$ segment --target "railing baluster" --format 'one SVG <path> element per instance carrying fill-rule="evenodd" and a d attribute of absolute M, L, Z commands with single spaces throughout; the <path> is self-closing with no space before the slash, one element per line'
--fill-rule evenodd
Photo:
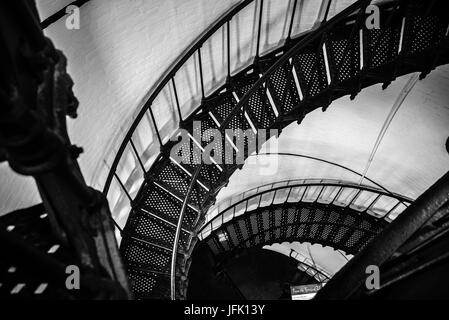
<path fill-rule="evenodd" d="M 287 40 L 288 42 L 291 38 L 291 36 L 293 25 L 295 14 L 296 12 L 297 0 L 294 0 L 294 1 L 290 23 L 288 33 Z"/>
<path fill-rule="evenodd" d="M 358 14 L 353 27 L 349 36 L 348 41 L 343 51 L 342 58 L 340 62 L 336 65 L 336 70 L 337 72 L 341 69 L 344 64 L 346 58 L 350 48 L 357 34 L 360 36 L 359 41 L 359 42 L 363 44 L 363 40 L 361 37 L 363 34 L 364 21 L 366 8 L 369 5 L 370 1 L 366 0 L 365 1 L 365 2 L 361 7 L 360 11 Z M 359 50 L 363 50 L 360 47 Z"/>
<path fill-rule="evenodd" d="M 114 176 L 117 180 L 119 184 L 123 190 L 128 199 L 129 199 L 130 203 L 132 203 L 132 199 L 130 195 L 125 187 L 123 183 L 119 177 L 116 172 L 114 172 Z"/>
<path fill-rule="evenodd" d="M 123 230 L 118 224 L 115 219 L 111 218 L 115 227 L 119 230 L 121 237 L 123 234 Z"/>
<path fill-rule="evenodd" d="M 313 202 L 318 202 L 319 199 L 326 186 L 322 186 L 320 191 L 315 201 Z"/>
<path fill-rule="evenodd" d="M 200 77 L 201 89 L 202 95 L 202 99 L 206 98 L 205 97 L 204 85 L 203 76 L 202 62 L 201 53 L 201 48 L 198 48 L 199 67 Z"/>
<path fill-rule="evenodd" d="M 272 197 L 270 205 L 274 203 L 275 197 L 276 199 L 277 190 L 275 190 Z"/>
<path fill-rule="evenodd" d="M 309 187 L 310 186 L 305 186 L 305 188 L 303 194 L 302 194 L 300 199 L 299 202 L 302 202 L 305 195 Z"/>
<path fill-rule="evenodd" d="M 147 109 L 149 109 L 150 115 L 156 132 L 159 143 L 162 148 L 163 144 L 161 137 L 160 136 L 160 135 L 155 119 L 151 106 Z"/>
<path fill-rule="evenodd" d="M 182 121 L 183 121 L 181 112 L 180 107 L 177 91 L 174 78 L 173 76 L 172 80 L 172 84 L 174 92 L 176 105 L 177 107 L 178 114 L 179 118 L 179 122 L 182 123 Z"/>
<path fill-rule="evenodd" d="M 359 189 L 356 194 L 351 200 L 347 206 L 348 207 L 352 204 L 353 204 L 356 199 L 357 201 L 357 199 L 359 196 L 362 190 L 360 189 Z"/>
<path fill-rule="evenodd" d="M 288 200 L 290 196 L 291 192 L 293 188 L 291 187 L 290 187 L 286 198 L 285 202 L 288 202 Z"/>
<path fill-rule="evenodd" d="M 261 204 L 262 197 L 263 193 L 259 195 L 259 200 L 257 209 L 258 208 L 259 208 Z"/>
<path fill-rule="evenodd" d="M 369 205 L 366 209 L 365 212 L 367 212 L 370 208 L 371 210 L 371 208 L 378 200 L 381 196 L 379 193 L 375 198 Z"/>
<path fill-rule="evenodd" d="M 399 202 L 397 203 L 388 211 L 380 218 L 385 218 L 389 216 L 387 215 L 390 215 L 401 203 L 401 201 L 397 201 Z"/>
<path fill-rule="evenodd" d="M 322 22 L 326 22 L 329 14 L 330 8 L 330 6 L 332 2 L 332 0 L 326 0 L 328 1 L 326 9 L 323 20 Z"/>
<path fill-rule="evenodd" d="M 227 29 L 227 75 L 229 79 L 231 75 L 231 73 L 230 50 L 230 21 L 227 21 L 226 25 Z"/>
<path fill-rule="evenodd" d="M 263 12 L 263 0 L 260 0 L 260 9 L 259 13 L 258 30 L 257 38 L 256 53 L 256 58 L 259 58 L 259 56 L 260 48 L 259 50 L 260 45 L 261 27 L 262 18 Z"/>
<path fill-rule="evenodd" d="M 336 194 L 330 203 L 331 204 L 333 204 L 337 198 L 338 198 L 341 193 L 343 189 L 343 187 L 339 187 L 337 192 Z"/>
<path fill-rule="evenodd" d="M 131 137 L 130 142 L 131 146 L 135 154 L 139 164 L 144 174 L 146 173 L 146 171 L 143 163 L 140 157 L 133 141 Z"/>

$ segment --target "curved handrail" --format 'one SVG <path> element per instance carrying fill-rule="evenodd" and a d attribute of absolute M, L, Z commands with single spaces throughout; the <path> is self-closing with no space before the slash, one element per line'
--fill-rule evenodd
<path fill-rule="evenodd" d="M 225 213 L 243 203 L 247 202 L 256 197 L 261 197 L 265 194 L 275 192 L 279 190 L 296 188 L 301 187 L 305 187 L 303 194 L 306 193 L 307 188 L 312 187 L 334 187 L 351 189 L 355 189 L 359 193 L 363 191 L 371 192 L 377 195 L 376 200 L 381 196 L 384 196 L 398 200 L 398 203 L 404 203 L 411 204 L 414 200 L 401 195 L 392 193 L 376 188 L 370 186 L 362 185 L 355 183 L 329 179 L 324 180 L 317 179 L 315 180 L 311 179 L 309 180 L 286 180 L 267 184 L 246 191 L 249 193 L 254 190 L 259 190 L 264 187 L 277 185 L 283 183 L 288 183 L 285 185 L 271 188 L 252 194 L 233 203 L 231 202 L 238 197 L 236 196 L 232 196 L 225 199 L 215 206 L 215 208 L 219 208 L 219 204 L 229 201 L 230 205 L 219 212 L 205 224 L 198 232 L 200 238 L 202 237 L 203 231 L 210 226 L 210 230 L 212 231 L 212 224 L 222 218 L 222 223 L 214 228 L 217 229 L 223 224 L 223 216 Z M 347 206 L 350 206 L 357 197 L 354 197 Z M 382 217 L 384 218 L 388 216 L 390 212 L 388 212 Z M 367 210 L 374 204 L 371 204 L 365 209 Z M 336 200 L 337 196 L 335 196 L 332 203 Z M 317 198 L 318 201 L 319 196 Z"/>
<path fill-rule="evenodd" d="M 180 236 L 182 229 L 182 224 L 185 213 L 191 193 L 197 177 L 202 167 L 201 164 L 196 168 L 194 175 L 193 175 L 187 191 L 187 194 L 183 202 L 176 229 L 175 238 L 173 244 L 172 256 L 171 263 L 171 299 L 174 300 L 176 299 L 176 264 L 178 248 L 178 244 Z"/>
<path fill-rule="evenodd" d="M 244 201 L 259 195 L 270 192 L 280 190 L 280 189 L 297 187 L 306 186 L 342 186 L 350 188 L 354 188 L 366 191 L 374 192 L 385 196 L 389 196 L 398 200 L 410 203 L 414 201 L 412 198 L 409 198 L 402 195 L 378 188 L 373 187 L 366 185 L 361 185 L 357 183 L 344 181 L 335 179 L 296 179 L 292 180 L 285 180 L 269 183 L 255 187 L 244 192 L 249 194 L 251 191 L 261 189 L 267 186 L 271 186 L 283 183 L 287 183 L 286 185 L 270 189 L 264 190 L 259 193 L 252 194 L 246 198 L 244 198 L 234 204 L 236 205 Z M 222 200 L 222 201 L 210 208 L 218 207 L 222 203 L 229 201 L 230 198 L 238 198 L 234 195 Z M 303 181 L 303 183 L 289 184 L 289 183 L 299 181 Z M 224 210 L 227 210 L 231 207 L 229 207 Z M 321 181 L 319 182 L 313 182 L 315 181 Z M 325 183 L 330 182 L 332 183 Z"/>

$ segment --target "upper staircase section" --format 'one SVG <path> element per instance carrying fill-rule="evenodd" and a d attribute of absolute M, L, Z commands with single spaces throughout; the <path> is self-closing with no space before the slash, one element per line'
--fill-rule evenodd
<path fill-rule="evenodd" d="M 134 199 L 145 177 L 145 173 L 152 170 L 152 166 L 160 156 L 162 151 L 170 148 L 170 139 L 174 136 L 177 129 L 192 121 L 193 115 L 198 113 L 207 105 L 215 104 L 217 108 L 213 118 L 209 118 L 204 126 L 217 127 L 216 121 L 223 121 L 229 111 L 236 103 L 235 96 L 229 93 L 219 94 L 226 88 L 235 87 L 239 96 L 243 95 L 258 78 L 258 74 L 248 75 L 255 65 L 255 60 L 265 59 L 264 65 L 269 66 L 269 60 L 277 59 L 282 53 L 306 34 L 320 26 L 322 22 L 333 17 L 356 0 L 306 0 L 266 0 L 262 1 L 246 0 L 233 8 L 201 35 L 197 41 L 166 72 L 129 129 L 118 150 L 111 150 L 112 160 L 106 159 L 105 164 L 99 175 L 100 180 L 106 180 L 104 189 L 119 225 L 123 227 L 131 208 L 129 198 Z M 243 126 L 248 127 L 245 119 Z"/>

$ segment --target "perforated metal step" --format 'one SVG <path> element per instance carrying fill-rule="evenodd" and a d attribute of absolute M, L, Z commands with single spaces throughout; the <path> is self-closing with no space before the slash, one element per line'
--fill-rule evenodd
<path fill-rule="evenodd" d="M 355 254 L 361 249 L 388 224 L 381 219 L 377 219 L 366 214 L 362 214 L 349 208 L 313 203 L 297 202 L 299 203 L 285 203 L 255 210 L 248 212 L 217 229 L 205 240 L 216 255 L 220 255 L 242 248 L 248 248 L 287 241 L 293 241 L 317 243 L 344 251 L 349 254 Z"/>

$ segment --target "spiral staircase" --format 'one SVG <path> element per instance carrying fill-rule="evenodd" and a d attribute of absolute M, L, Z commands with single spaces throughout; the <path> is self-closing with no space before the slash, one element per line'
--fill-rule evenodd
<path fill-rule="evenodd" d="M 215 203 L 216 194 L 227 184 L 230 176 L 242 166 L 234 162 L 238 147 L 232 155 L 223 155 L 221 160 L 211 164 L 202 163 L 198 158 L 210 141 L 195 139 L 207 135 L 207 129 L 218 129 L 222 134 L 222 145 L 233 139 L 226 135 L 226 130 L 282 129 L 294 121 L 299 124 L 306 114 L 318 108 L 325 111 L 335 99 L 348 95 L 355 99 L 358 92 L 371 85 L 382 83 L 384 89 L 399 76 L 420 71 L 422 79 L 437 66 L 448 63 L 448 20 L 444 1 L 378 1 L 380 28 L 371 28 L 366 21 L 370 14 L 366 9 L 371 1 L 358 1 L 339 12 L 330 13 L 331 1 L 320 2 L 319 21 L 305 32 L 294 34 L 295 17 L 300 1 L 293 1 L 288 31 L 278 46 L 268 52 L 260 52 L 260 36 L 262 25 L 263 0 L 257 1 L 244 1 L 221 18 L 194 44 L 161 81 L 130 128 L 115 157 L 104 190 L 110 199 L 113 192 L 118 193 L 113 203 L 123 203 L 129 214 L 124 227 L 117 224 L 121 239 L 121 251 L 136 298 L 185 298 L 192 253 L 205 222 L 206 211 Z M 386 221 L 374 215 L 362 215 L 356 210 L 324 201 L 319 194 L 316 203 L 281 204 L 236 218 L 213 231 L 207 241 L 216 253 L 236 247 L 258 246 L 285 238 L 321 243 L 356 253 L 386 225 Z M 256 49 L 248 65 L 231 71 L 230 53 L 231 40 L 230 22 L 249 5 L 257 2 Z M 217 32 L 226 33 L 224 83 L 214 89 L 206 88 L 203 71 L 204 53 L 203 44 Z M 177 93 L 184 90 L 176 82 L 178 72 L 193 56 L 198 63 L 200 92 L 197 107 L 187 114 L 183 110 Z M 164 128 L 154 107 L 167 88 L 172 91 L 176 113 L 170 126 Z M 179 146 L 177 127 L 188 131 L 189 141 L 182 140 L 184 150 L 189 150 L 189 161 L 176 161 L 170 152 L 175 145 Z M 136 138 L 145 126 L 156 132 L 157 142 L 144 148 L 136 144 Z M 135 165 L 132 169 L 122 166 L 122 160 L 127 157 L 133 159 Z M 248 155 L 248 141 L 236 134 L 238 139 L 244 140 L 245 159 Z M 226 233 L 226 242 L 218 240 L 222 232 Z M 382 190 L 375 190 L 379 196 L 389 196 Z M 149 160 L 155 151 L 159 153 L 155 160 Z M 322 190 L 329 190 L 329 186 L 321 184 Z M 136 193 L 136 180 L 140 185 Z"/>
<path fill-rule="evenodd" d="M 199 231 L 199 238 L 207 243 L 216 256 L 221 256 L 236 250 L 261 246 L 284 241 L 291 242 L 300 239 L 304 242 L 317 243 L 354 255 L 359 251 L 388 224 L 395 210 L 401 205 L 409 206 L 412 200 L 374 188 L 370 188 L 358 185 L 329 180 L 289 181 L 285 186 L 269 188 L 265 186 L 261 187 L 265 191 L 257 192 L 248 191 L 251 195 L 234 203 L 218 214 Z M 382 213 L 385 203 L 390 203 L 390 209 Z"/>

